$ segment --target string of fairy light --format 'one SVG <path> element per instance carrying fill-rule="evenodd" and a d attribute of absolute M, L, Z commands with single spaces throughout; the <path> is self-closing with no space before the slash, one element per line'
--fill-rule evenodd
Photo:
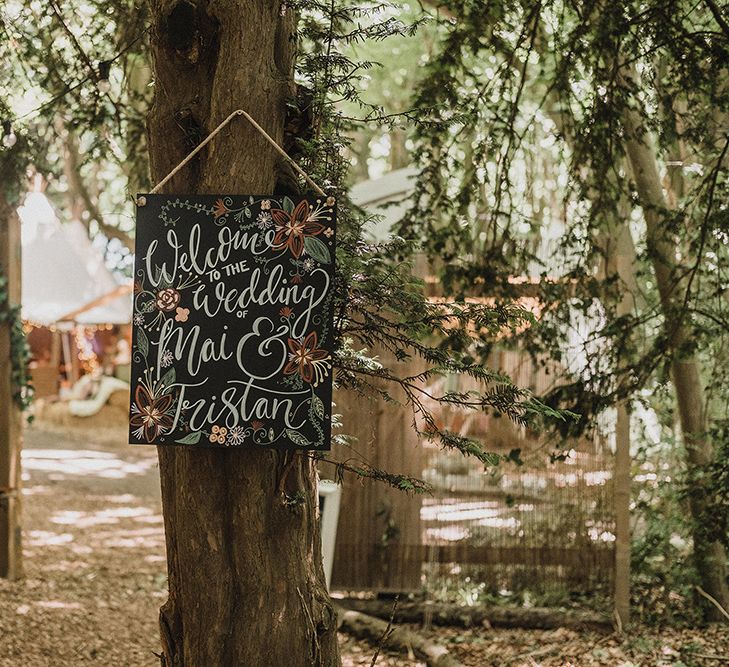
<path fill-rule="evenodd" d="M 87 76 L 80 80 L 68 86 L 62 91 L 37 107 L 13 119 L 7 118 L 1 120 L 2 136 L 1 142 L 3 147 L 9 149 L 14 147 L 18 140 L 17 129 L 20 121 L 33 117 L 62 100 L 68 95 L 90 81 L 95 82 L 97 90 L 104 95 L 109 95 L 111 88 L 110 74 L 113 63 L 124 55 L 138 42 L 142 39 L 150 28 L 146 28 L 140 35 L 130 41 L 127 45 L 111 58 L 98 61 L 94 66 L 82 50 L 83 60 L 89 64 Z M 75 46 L 80 49 L 80 45 L 75 41 Z"/>

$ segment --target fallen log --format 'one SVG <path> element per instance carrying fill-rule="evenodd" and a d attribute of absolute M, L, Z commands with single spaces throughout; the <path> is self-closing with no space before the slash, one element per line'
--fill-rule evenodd
<path fill-rule="evenodd" d="M 411 650 L 419 658 L 425 661 L 428 667 L 463 667 L 462 663 L 455 659 L 444 646 L 438 644 L 415 632 L 400 627 L 388 628 L 388 622 L 356 611 L 340 607 L 337 611 L 339 629 L 356 638 L 367 641 L 376 647 L 382 641 L 382 647 L 408 654 Z M 392 611 L 392 603 L 387 615 L 388 619 Z"/>
<path fill-rule="evenodd" d="M 467 607 L 449 603 L 418 601 L 400 601 L 395 617 L 396 622 L 415 623 L 431 623 L 436 625 L 466 627 L 485 626 L 508 628 L 539 629 L 555 629 L 561 627 L 573 629 L 608 632 L 614 628 L 611 619 L 607 616 L 596 612 L 580 610 L 567 610 L 548 608 L 515 608 L 492 606 L 473 606 Z M 344 598 L 337 601 L 342 607 L 380 618 L 389 618 L 392 610 L 392 601 L 381 599 Z"/>

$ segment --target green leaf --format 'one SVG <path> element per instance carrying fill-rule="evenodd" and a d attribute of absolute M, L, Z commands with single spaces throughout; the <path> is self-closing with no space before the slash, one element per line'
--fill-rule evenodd
<path fill-rule="evenodd" d="M 164 386 L 165 394 L 176 381 L 176 373 L 175 368 L 169 368 L 160 380 L 160 385 Z"/>
<path fill-rule="evenodd" d="M 305 237 L 304 241 L 306 253 L 310 255 L 314 259 L 322 264 L 329 264 L 331 261 L 331 256 L 329 250 L 325 244 L 315 237 Z"/>
<path fill-rule="evenodd" d="M 149 341 L 143 329 L 138 329 L 137 342 L 137 347 L 139 351 L 146 360 L 149 352 Z"/>
<path fill-rule="evenodd" d="M 246 207 L 244 210 L 244 213 L 245 217 L 250 219 L 252 217 L 252 213 L 250 209 L 251 208 Z"/>
<path fill-rule="evenodd" d="M 202 436 L 201 432 L 192 432 L 184 437 L 180 439 L 175 441 L 176 443 L 181 444 L 197 444 Z"/>
<path fill-rule="evenodd" d="M 314 414 L 322 421 L 324 417 L 324 405 L 322 401 L 319 397 L 312 393 L 311 406 Z"/>
<path fill-rule="evenodd" d="M 302 447 L 307 447 L 311 444 L 303 435 L 296 431 L 291 429 L 286 429 L 286 434 L 291 441 L 295 444 Z"/>
<path fill-rule="evenodd" d="M 283 207 L 284 211 L 288 213 L 292 213 L 295 207 L 293 202 L 289 197 L 285 196 L 283 200 Z"/>

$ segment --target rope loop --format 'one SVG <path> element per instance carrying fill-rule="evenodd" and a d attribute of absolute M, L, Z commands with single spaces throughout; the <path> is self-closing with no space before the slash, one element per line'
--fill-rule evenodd
<path fill-rule="evenodd" d="M 242 109 L 237 109 L 229 114 L 219 125 L 164 178 L 150 190 L 150 194 L 155 194 L 188 163 L 228 124 L 236 117 L 241 116 L 245 117 L 249 122 L 266 140 L 305 180 L 315 191 L 323 197 L 327 197 L 326 193 L 313 180 L 246 111 Z M 146 199 L 142 195 L 134 201 L 139 206 L 146 206 Z M 333 204 L 333 196 L 327 199 Z"/>

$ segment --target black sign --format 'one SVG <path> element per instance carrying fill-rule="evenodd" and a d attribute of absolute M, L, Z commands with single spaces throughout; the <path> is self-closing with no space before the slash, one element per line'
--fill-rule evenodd
<path fill-rule="evenodd" d="M 138 199 L 135 266 L 130 433 L 131 444 L 187 445 L 221 447 L 273 447 L 327 450 L 330 446 L 332 374 L 332 290 L 335 250 L 335 212 L 333 199 L 311 196 L 296 199 L 273 196 L 143 195 Z"/>

